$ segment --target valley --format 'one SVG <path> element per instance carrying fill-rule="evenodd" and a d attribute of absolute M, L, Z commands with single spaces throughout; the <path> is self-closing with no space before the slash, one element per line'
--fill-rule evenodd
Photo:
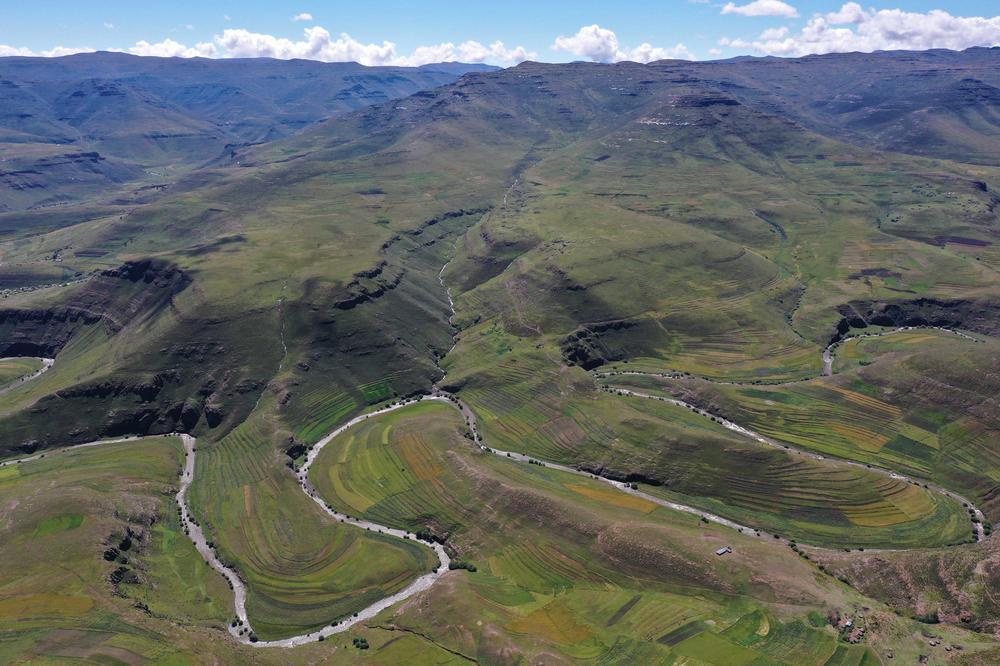
<path fill-rule="evenodd" d="M 1000 614 L 991 602 L 997 494 L 1000 255 L 995 255 L 1000 178 L 990 141 L 996 124 L 970 123 L 958 143 L 943 140 L 969 119 L 932 91 L 977 88 L 977 104 L 994 109 L 997 49 L 854 55 L 707 62 L 522 64 L 508 69 L 418 70 L 386 92 L 277 119 L 270 130 L 248 122 L 191 159 L 161 188 L 125 173 L 113 199 L 106 182 L 47 203 L 10 197 L 0 220 L 0 524 L 0 661 L 80 657 L 138 662 L 379 663 L 773 663 L 798 664 L 987 663 L 1000 652 L 995 635 Z M 841 91 L 864 83 L 870 119 L 887 103 L 925 104 L 948 131 L 923 140 L 835 107 Z M 919 76 L 933 81 L 919 102 L 906 97 Z M 100 58 L 125 79 L 131 59 Z M 824 91 L 795 67 L 833 77 Z M 126 150 L 109 137 L 99 150 Z"/>

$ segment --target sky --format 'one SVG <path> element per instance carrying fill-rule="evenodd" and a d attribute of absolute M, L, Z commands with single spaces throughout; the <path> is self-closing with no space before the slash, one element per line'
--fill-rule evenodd
<path fill-rule="evenodd" d="M 616 2 L 583 0 L 508 0 L 503 3 L 383 0 L 372 2 L 345 1 L 181 0 L 142 3 L 134 0 L 0 0 L 0 56 L 56 56 L 95 50 L 116 50 L 141 55 L 192 57 L 268 57 L 360 62 L 367 65 L 414 65 L 455 60 L 509 66 L 528 59 L 550 62 L 579 60 L 647 62 L 667 58 L 706 60 L 743 55 L 795 56 L 831 52 L 1000 46 L 1000 4 L 995 0 L 895 0 L 867 3 L 832 0 L 637 0 Z"/>

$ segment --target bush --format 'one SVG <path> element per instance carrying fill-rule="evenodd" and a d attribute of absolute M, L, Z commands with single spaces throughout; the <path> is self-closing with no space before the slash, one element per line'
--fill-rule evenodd
<path fill-rule="evenodd" d="M 449 564 L 449 570 L 453 570 L 462 569 L 466 570 L 470 572 L 476 572 L 477 570 L 476 566 L 470 562 L 462 561 L 450 561 Z"/>

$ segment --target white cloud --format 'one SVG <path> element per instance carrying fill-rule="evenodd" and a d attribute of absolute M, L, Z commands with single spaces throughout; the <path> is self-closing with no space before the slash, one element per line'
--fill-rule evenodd
<path fill-rule="evenodd" d="M 142 56 L 173 57 L 216 57 L 216 47 L 211 43 L 198 43 L 193 47 L 189 47 L 168 38 L 158 43 L 150 43 L 144 40 L 138 42 L 127 50 L 130 54 Z"/>
<path fill-rule="evenodd" d="M 564 51 L 599 62 L 612 62 L 616 59 L 619 52 L 619 44 L 616 34 L 612 31 L 593 23 L 593 25 L 581 27 L 577 33 L 571 37 L 557 36 L 551 48 L 555 50 Z"/>
<path fill-rule="evenodd" d="M 58 46 L 48 50 L 36 52 L 31 49 L 0 44 L 0 57 L 18 56 L 27 57 L 58 57 L 80 53 L 90 53 L 96 50 L 89 47 L 70 47 Z"/>
<path fill-rule="evenodd" d="M 722 46 L 739 49 L 752 47 L 754 43 L 740 38 L 732 39 L 725 37 L 718 40 L 718 44 Z"/>
<path fill-rule="evenodd" d="M 647 43 L 644 43 L 639 46 L 629 50 L 623 60 L 645 63 L 666 59 L 672 59 L 695 60 L 695 56 L 683 43 L 679 43 L 670 48 L 654 47 Z"/>
<path fill-rule="evenodd" d="M 780 39 L 786 36 L 789 30 L 787 27 L 781 27 L 777 28 L 765 29 L 760 36 L 760 40 L 775 40 Z"/>
<path fill-rule="evenodd" d="M 798 34 L 771 34 L 767 31 L 756 41 L 730 40 L 724 45 L 740 48 L 749 47 L 758 52 L 782 56 L 795 56 L 836 52 L 888 50 L 919 50 L 938 48 L 960 50 L 974 46 L 1000 46 L 1000 16 L 988 17 L 956 17 L 943 10 L 932 10 L 926 13 L 910 12 L 899 9 L 865 10 L 857 2 L 845 3 L 837 12 L 813 15 Z"/>
<path fill-rule="evenodd" d="M 104 22 L 103 24 L 106 29 L 114 29 L 114 24 L 111 22 Z"/>
<path fill-rule="evenodd" d="M 299 42 L 267 34 L 250 32 L 244 29 L 225 29 L 221 36 L 215 36 L 215 42 L 224 57 L 269 57 L 283 59 L 300 58 L 332 62 L 337 61 L 355 61 L 368 65 L 379 65 L 388 64 L 396 57 L 395 46 L 392 42 L 385 41 L 381 44 L 364 44 L 355 40 L 345 33 L 335 40 L 326 29 L 317 26 L 304 29 L 304 39 Z"/>
<path fill-rule="evenodd" d="M 789 18 L 793 18 L 799 16 L 796 8 L 780 0 L 756 0 L 744 5 L 737 5 L 732 2 L 727 3 L 722 9 L 721 14 L 735 14 L 752 17 L 767 16 L 776 16 Z"/>
<path fill-rule="evenodd" d="M 516 64 L 537 55 L 520 46 L 508 49 L 500 40 L 487 45 L 472 40 L 457 44 L 449 42 L 418 47 L 409 55 L 398 54 L 394 42 L 384 41 L 380 44 L 359 42 L 344 32 L 334 39 L 325 28 L 317 26 L 304 29 L 304 39 L 296 41 L 241 29 L 227 29 L 213 40 L 220 57 L 270 57 L 283 59 L 300 58 L 332 62 L 355 61 L 369 66 L 386 65 L 417 66 L 430 63 L 456 60 L 471 63 Z"/>
<path fill-rule="evenodd" d="M 718 56 L 722 55 L 722 53 L 721 49 L 715 48 L 710 48 L 708 52 L 710 56 Z"/>
<path fill-rule="evenodd" d="M 292 18 L 293 21 L 298 22 L 306 22 L 313 21 L 313 15 L 307 12 L 303 12 L 296 15 Z"/>
<path fill-rule="evenodd" d="M 224 16 L 223 14 L 223 18 L 226 22 L 230 22 L 232 20 L 230 15 L 226 14 Z"/>
<path fill-rule="evenodd" d="M 185 23 L 184 28 L 190 31 L 193 31 L 195 28 L 196 27 L 192 24 L 186 24 Z"/>
<path fill-rule="evenodd" d="M 519 46 L 509 50 L 501 41 L 496 41 L 487 46 L 475 41 L 467 41 L 457 45 L 449 42 L 436 45 L 418 47 L 410 56 L 402 56 L 395 59 L 392 64 L 412 66 L 441 62 L 454 61 L 459 61 L 467 63 L 489 63 L 505 65 L 512 65 L 534 57 L 538 55 Z"/>
<path fill-rule="evenodd" d="M 861 5 L 855 2 L 848 2 L 842 6 L 839 11 L 828 13 L 826 19 L 828 23 L 837 24 L 856 24 L 861 22 L 865 19 L 866 14 Z"/>
<path fill-rule="evenodd" d="M 509 66 L 538 56 L 522 46 L 509 48 L 501 41 L 484 44 L 471 40 L 457 44 L 450 42 L 417 47 L 411 54 L 399 54 L 394 42 L 384 41 L 380 44 L 368 44 L 357 41 L 345 33 L 334 39 L 325 28 L 316 26 L 304 29 L 304 38 L 297 41 L 242 29 L 225 29 L 221 35 L 214 35 L 212 42 L 201 42 L 190 46 L 169 38 L 153 43 L 142 39 L 127 49 L 105 49 L 111 51 L 126 52 L 142 56 L 175 57 L 247 58 L 254 57 L 268 57 L 280 59 L 300 58 L 330 62 L 356 62 L 371 66 L 385 65 L 414 66 L 447 61 L 459 61 L 467 63 L 485 63 Z M 78 48 L 59 47 L 41 52 L 0 44 L 0 56 L 56 56 L 95 51 L 90 47 Z"/>
<path fill-rule="evenodd" d="M 672 58 L 694 59 L 693 55 L 684 44 L 678 44 L 672 48 L 654 47 L 646 42 L 632 49 L 622 49 L 615 32 L 594 24 L 582 27 L 574 36 L 558 36 L 550 47 L 554 50 L 567 52 L 580 57 L 588 58 L 596 62 L 616 62 L 628 60 L 645 63 L 661 59 Z"/>

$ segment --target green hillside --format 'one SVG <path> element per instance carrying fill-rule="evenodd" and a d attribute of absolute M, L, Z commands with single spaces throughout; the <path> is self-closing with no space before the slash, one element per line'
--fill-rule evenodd
<path fill-rule="evenodd" d="M 64 656 L 67 632 L 106 632 L 76 656 L 166 660 L 174 648 L 196 663 L 259 658 L 263 663 L 372 662 L 862 664 L 915 662 L 932 640 L 970 658 L 992 648 L 1000 611 L 989 600 L 992 522 L 1000 519 L 996 366 L 1000 344 L 999 172 L 991 157 L 993 98 L 929 107 L 936 138 L 910 142 L 871 119 L 862 124 L 819 104 L 815 80 L 790 74 L 796 62 L 832 77 L 829 93 L 864 82 L 872 109 L 909 96 L 922 59 L 886 54 L 704 63 L 539 64 L 467 73 L 454 82 L 332 118 L 277 140 L 233 148 L 225 158 L 118 202 L 96 200 L 0 218 L 0 357 L 54 357 L 53 368 L 0 394 L 0 461 L 45 455 L 0 471 L 0 527 L 9 537 L 0 571 L 0 654 L 12 661 Z M 200 563 L 173 498 L 183 454 L 170 437 L 64 451 L 65 446 L 114 437 L 180 434 L 198 438 L 189 508 L 231 584 Z M 135 521 L 142 523 L 142 555 L 124 556 L 137 581 L 122 589 L 103 553 Z M 997 54 L 975 50 L 947 57 L 963 77 L 996 75 Z M 19 562 L 55 539 L 74 580 L 42 557 L 37 574 L 21 575 Z M 233 582 L 245 584 L 248 642 L 233 603 Z M 927 573 L 939 563 L 946 579 L 905 580 L 907 566 Z M 923 90 L 940 103 L 957 73 Z M 399 406 L 400 400 L 433 393 L 452 401 Z M 422 540 L 437 543 L 458 568 L 446 569 Z M 8 383 L 36 367 L 8 359 Z M 395 593 L 402 600 L 368 617 L 365 609 Z M 113 504 L 125 483 L 134 510 Z M 47 484 L 61 493 L 28 503 Z"/>

